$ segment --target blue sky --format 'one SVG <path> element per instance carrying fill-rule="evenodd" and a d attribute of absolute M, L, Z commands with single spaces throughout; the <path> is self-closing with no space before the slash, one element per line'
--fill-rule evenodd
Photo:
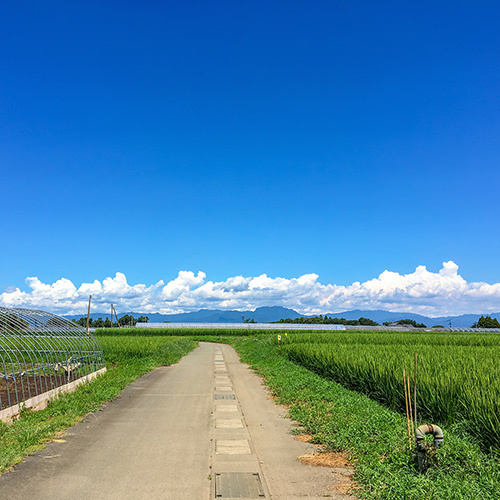
<path fill-rule="evenodd" d="M 51 284 L 65 277 L 77 286 L 123 273 L 130 284 L 170 283 L 182 271 L 206 273 L 206 280 L 221 282 L 236 276 L 292 279 L 315 273 L 321 283 L 345 286 L 374 279 L 386 270 L 408 276 L 420 265 L 437 274 L 445 261 L 456 263 L 466 282 L 500 283 L 500 223 L 498 198 L 500 145 L 500 38 L 498 32 L 500 5 L 496 2 L 422 2 L 406 6 L 398 2 L 117 2 L 19 2 L 0 6 L 0 147 L 2 231 L 0 289 L 28 291 L 27 276 Z"/>

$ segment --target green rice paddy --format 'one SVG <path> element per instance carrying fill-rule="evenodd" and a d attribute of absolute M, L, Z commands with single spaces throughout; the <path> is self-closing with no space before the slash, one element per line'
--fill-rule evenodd
<path fill-rule="evenodd" d="M 460 422 L 467 431 L 479 441 L 484 448 L 500 448 L 500 334 L 488 333 L 466 334 L 444 333 L 369 333 L 352 331 L 339 333 L 301 334 L 289 334 L 280 347 L 281 352 L 291 360 L 302 365 L 326 378 L 340 383 L 346 387 L 365 394 L 393 410 L 405 413 L 402 370 L 409 374 L 413 384 L 414 356 L 417 352 L 418 362 L 417 406 L 420 423 L 450 424 Z"/>

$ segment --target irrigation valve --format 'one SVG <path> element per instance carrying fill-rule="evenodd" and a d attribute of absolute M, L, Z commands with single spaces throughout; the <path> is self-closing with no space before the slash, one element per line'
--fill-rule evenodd
<path fill-rule="evenodd" d="M 443 444 L 444 440 L 443 432 L 439 426 L 423 424 L 416 430 L 416 447 L 419 470 L 422 474 L 427 468 L 428 454 L 430 447 L 430 443 L 426 442 L 425 435 L 432 434 L 434 438 L 433 443 L 434 450 Z"/>

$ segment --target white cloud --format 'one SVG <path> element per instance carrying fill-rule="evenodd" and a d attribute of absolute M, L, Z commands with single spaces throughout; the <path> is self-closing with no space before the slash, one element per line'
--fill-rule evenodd
<path fill-rule="evenodd" d="M 0 305 L 11 307 L 32 307 L 64 314 L 84 314 L 87 306 L 88 295 L 92 293 L 93 311 L 105 312 L 112 302 L 119 311 L 153 312 L 170 313 L 191 311 L 203 308 L 247 310 L 262 306 L 279 305 L 294 309 L 303 314 L 333 313 L 345 310 L 360 309 L 381 309 L 399 312 L 414 312 L 430 316 L 452 315 L 496 312 L 500 311 L 500 283 L 467 282 L 458 273 L 458 266 L 450 260 L 437 273 L 429 271 L 425 266 L 418 266 L 414 272 L 404 275 L 391 271 L 385 271 L 375 278 L 362 283 L 356 282 L 348 286 L 320 283 L 318 274 L 309 274 L 289 279 L 277 277 L 273 278 L 264 274 L 254 277 L 233 276 L 219 282 L 207 281 L 205 272 L 180 271 L 177 277 L 165 284 L 162 279 L 149 287 L 144 284 L 129 285 L 124 273 L 116 273 L 115 277 L 108 277 L 101 282 L 83 283 L 77 288 L 69 279 L 62 278 L 51 284 L 45 284 L 35 277 L 26 278 L 29 292 L 10 287 L 0 295 Z"/>
<path fill-rule="evenodd" d="M 172 301 L 177 299 L 182 295 L 188 293 L 196 287 L 203 284 L 206 274 L 200 271 L 198 273 L 196 277 L 192 271 L 180 271 L 175 279 L 167 283 L 162 290 L 161 297 L 168 301 Z"/>

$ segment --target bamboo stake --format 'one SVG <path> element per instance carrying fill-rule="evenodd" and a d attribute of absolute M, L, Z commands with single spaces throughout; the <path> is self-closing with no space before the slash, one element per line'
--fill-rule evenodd
<path fill-rule="evenodd" d="M 409 416 L 408 397 L 406 380 L 405 369 L 403 369 L 403 377 L 404 385 L 403 383 L 404 388 L 405 404 L 406 409 L 407 425 L 408 433 L 409 445 L 410 451 L 412 448 L 412 442 L 411 438 L 410 421 Z"/>
<path fill-rule="evenodd" d="M 417 426 L 417 352 L 415 352 L 415 359 L 414 380 L 414 418 L 415 426 Z"/>
<path fill-rule="evenodd" d="M 415 431 L 413 419 L 412 408 L 411 398 L 410 383 L 410 378 L 408 375 L 407 380 L 407 388 L 409 399 L 409 409 L 410 415 L 411 429 L 412 437 L 416 436 L 415 435 Z"/>
<path fill-rule="evenodd" d="M 88 311 L 86 327 L 87 331 L 87 335 L 89 335 L 89 319 L 90 315 L 91 299 L 92 295 L 89 295 Z"/>

